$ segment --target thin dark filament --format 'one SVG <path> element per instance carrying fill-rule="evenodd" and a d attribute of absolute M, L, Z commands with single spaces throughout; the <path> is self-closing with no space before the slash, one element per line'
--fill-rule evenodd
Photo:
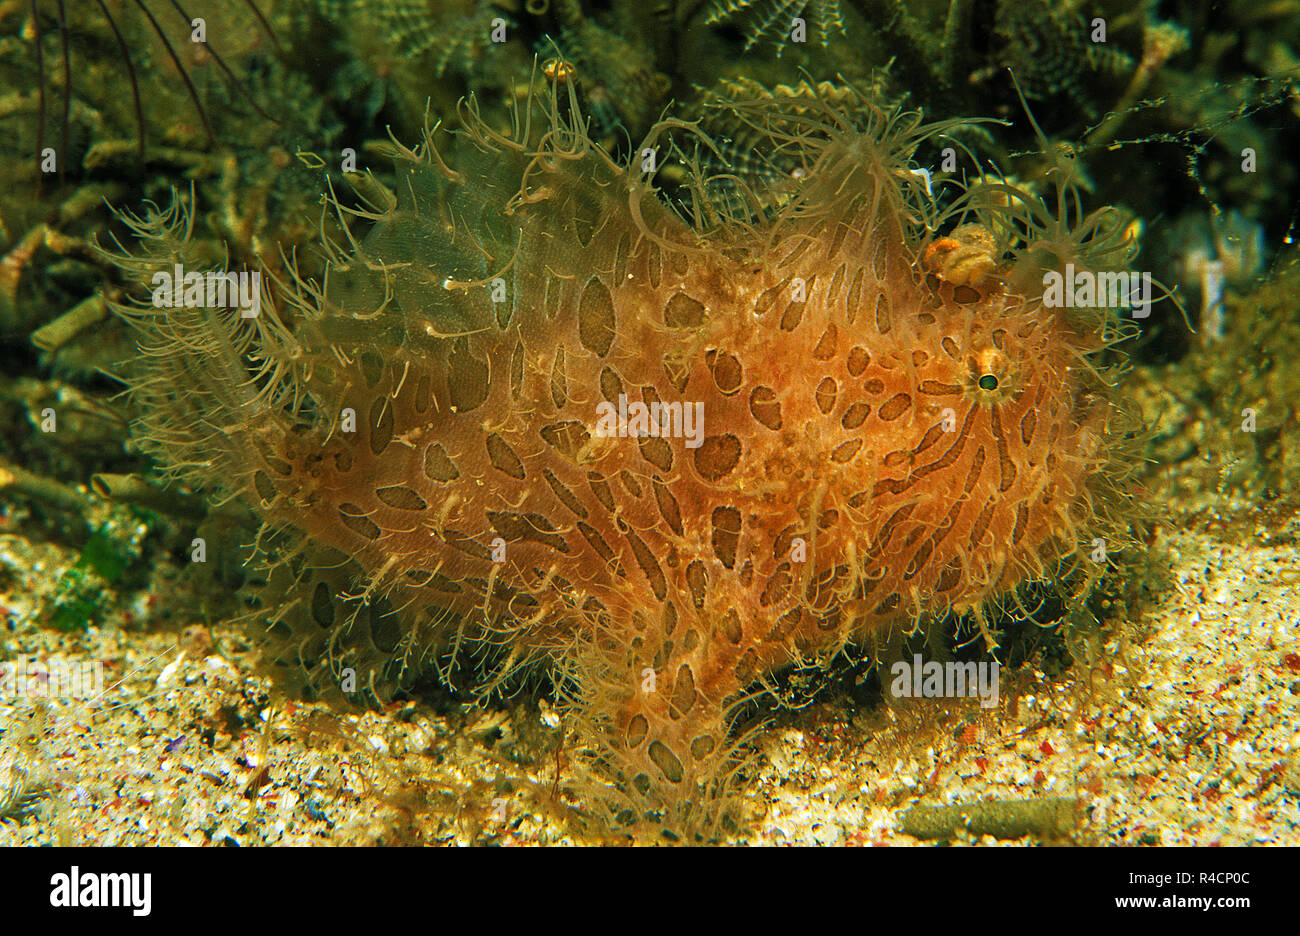
<path fill-rule="evenodd" d="M 58 0 L 58 5 L 60 28 L 62 43 L 62 50 L 64 85 L 64 96 L 62 122 L 62 148 L 57 159 L 57 171 L 61 175 L 69 153 L 71 88 L 70 57 L 69 34 L 64 9 L 63 0 Z"/>
<path fill-rule="evenodd" d="M 263 110 L 245 87 L 225 63 L 211 43 L 204 41 L 207 49 L 220 68 L 248 102 L 262 117 L 274 123 L 281 123 Z M 171 0 L 172 5 L 188 26 L 193 20 L 180 5 L 178 0 Z"/>
<path fill-rule="evenodd" d="M 45 77 L 42 46 L 42 37 L 39 25 L 39 15 L 37 5 L 37 0 L 30 0 L 30 6 L 35 34 L 35 45 L 38 76 L 38 97 L 39 111 L 36 153 L 37 175 L 37 192 L 39 197 L 44 145 L 46 100 L 45 87 Z"/>
<path fill-rule="evenodd" d="M 215 145 L 216 141 L 204 109 L 200 101 L 196 90 L 184 67 L 155 17 L 142 0 L 134 0 L 137 6 L 149 20 L 159 38 L 178 71 L 185 85 L 206 132 L 210 143 Z"/>
<path fill-rule="evenodd" d="M 284 56 L 284 51 L 275 33 L 266 18 L 253 0 L 245 0 L 246 5 L 248 6 L 261 25 L 263 29 L 271 40 L 280 56 Z"/>
<path fill-rule="evenodd" d="M 138 130 L 138 151 L 140 160 L 143 161 L 145 148 L 145 128 L 140 95 L 135 72 L 128 48 L 120 31 L 103 0 L 97 1 L 107 21 L 119 47 L 129 75 Z"/>

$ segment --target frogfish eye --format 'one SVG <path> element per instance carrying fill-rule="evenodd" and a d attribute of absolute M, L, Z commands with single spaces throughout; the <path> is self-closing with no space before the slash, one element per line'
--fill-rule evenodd
<path fill-rule="evenodd" d="M 985 374 L 979 378 L 977 383 L 980 389 L 987 391 L 993 391 L 997 389 L 999 385 L 998 378 L 992 374 Z"/>

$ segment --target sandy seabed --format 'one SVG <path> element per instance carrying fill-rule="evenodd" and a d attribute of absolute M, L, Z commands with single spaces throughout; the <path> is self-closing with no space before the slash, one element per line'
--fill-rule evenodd
<path fill-rule="evenodd" d="M 1232 543 L 1208 528 L 1167 534 L 1155 545 L 1172 583 L 1085 676 L 1074 668 L 1057 680 L 1028 668 L 1004 675 L 998 706 L 982 710 L 975 700 L 904 700 L 854 712 L 830 702 L 784 716 L 760 736 L 763 764 L 747 794 L 753 822 L 737 842 L 756 844 L 953 844 L 1300 845 L 1300 550 L 1294 544 L 1300 519 L 1285 528 Z M 348 714 L 315 704 L 285 703 L 255 666 L 240 627 L 215 625 L 208 631 L 169 629 L 165 620 L 126 630 L 114 622 L 71 635 L 20 623 L 56 555 L 15 566 L 31 549 L 17 536 L 2 536 L 0 551 L 13 572 L 3 656 L 104 662 L 106 690 L 98 699 L 0 697 L 0 801 L 10 814 L 0 825 L 0 845 L 339 845 L 412 843 L 571 844 L 598 841 L 572 820 L 571 767 L 562 751 L 563 721 L 545 702 L 497 709 L 400 703 L 383 712 Z M 904 831 L 912 807 L 970 806 L 991 801 L 1024 810 L 1053 806 L 1052 822 L 981 832 L 960 810 L 946 835 L 922 840 Z"/>

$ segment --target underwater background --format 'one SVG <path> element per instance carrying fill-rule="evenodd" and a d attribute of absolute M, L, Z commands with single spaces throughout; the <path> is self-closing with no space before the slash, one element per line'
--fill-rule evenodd
<path fill-rule="evenodd" d="M 875 0 L 164 0 L 0 3 L 0 844 L 819 843 L 1300 844 L 1300 2 L 875 2 Z M 467 192 L 463 217 L 471 255 L 502 239 L 487 193 L 494 161 L 472 156 L 472 143 L 497 135 L 564 156 L 575 128 L 610 167 L 638 167 L 657 211 L 646 231 L 762 229 L 797 214 L 804 156 L 823 136 L 808 114 L 841 115 L 865 140 L 909 126 L 900 115 L 943 126 L 940 134 L 919 134 L 897 161 L 915 205 L 934 204 L 935 231 L 918 228 L 917 263 L 959 303 L 1033 237 L 988 221 L 1023 192 L 1079 225 L 1103 208 L 1127 269 L 1143 270 L 1158 285 L 1149 317 L 1118 313 L 1099 326 L 1098 383 L 1079 390 L 1072 407 L 1113 398 L 1126 426 L 1104 435 L 1095 459 L 1115 481 L 1102 557 L 1026 577 L 1011 600 L 920 603 L 896 634 L 797 651 L 754 668 L 748 690 L 713 700 L 717 723 L 699 763 L 721 765 L 676 799 L 684 755 L 642 744 L 644 773 L 611 696 L 593 692 L 589 648 L 543 633 L 484 657 L 476 675 L 439 656 L 446 649 L 433 621 L 427 667 L 387 667 L 416 625 L 371 610 L 371 587 L 293 563 L 326 534 L 281 543 L 280 490 L 231 483 L 238 473 L 221 442 L 243 431 L 210 374 L 189 381 L 187 368 L 232 366 L 262 398 L 269 359 L 289 372 L 300 365 L 234 330 L 225 364 L 197 332 L 155 327 L 152 338 L 133 311 L 169 249 L 192 268 L 261 271 L 282 301 L 382 243 L 416 155 L 429 164 L 433 134 L 477 128 L 447 150 L 446 176 Z M 330 693 L 319 674 L 371 660 L 368 648 L 310 652 L 267 643 L 268 627 L 312 610 L 316 584 L 382 652 L 369 691 Z M 975 697 L 901 697 L 890 688 L 890 665 L 922 654 L 1002 665 L 996 704 Z M 579 209 L 558 211 L 519 251 L 576 222 L 577 238 L 596 251 Z M 981 217 L 996 247 L 966 230 L 963 194 L 981 188 L 989 195 Z M 437 329 L 427 333 L 453 380 L 447 392 L 474 384 Z M 518 115 L 540 114 L 558 134 L 546 143 L 517 131 Z M 311 354 L 312 309 L 281 318 Z M 664 732 L 682 716 L 680 675 L 668 683 Z M 357 408 L 377 459 L 385 416 Z M 374 342 L 380 368 L 423 346 Z M 529 513 L 511 541 L 555 536 Z M 332 348 L 370 340 L 320 325 Z M 703 817 L 675 804 L 693 799 L 723 804 Z M 342 510 L 344 526 L 365 538 L 366 518 Z M 657 558 L 632 549 L 652 586 Z M 291 584 L 254 558 L 281 557 Z M 386 303 L 383 287 L 355 286 L 357 296 Z M 305 421 L 319 414 L 295 402 L 280 408 Z M 492 455 L 492 467 L 510 474 L 511 455 Z M 48 674 L 81 672 L 87 688 Z"/>

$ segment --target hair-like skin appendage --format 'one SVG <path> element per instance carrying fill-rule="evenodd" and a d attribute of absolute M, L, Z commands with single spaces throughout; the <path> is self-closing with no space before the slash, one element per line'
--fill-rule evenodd
<path fill-rule="evenodd" d="M 382 700 L 427 673 L 458 681 L 472 668 L 481 692 L 500 686 L 520 667 L 543 666 L 554 676 L 592 776 L 587 803 L 617 826 L 667 831 L 679 839 L 711 838 L 738 821 L 738 786 L 751 748 L 733 729 L 734 709 L 784 666 L 830 659 L 883 628 L 989 607 L 1025 583 L 1052 578 L 1095 537 L 1114 537 L 1117 412 L 1097 353 L 1116 339 L 1105 313 L 1046 308 L 1041 291 L 1044 271 L 1116 269 L 1130 258 L 1125 241 L 1099 236 L 1096 218 L 1074 227 L 1014 185 L 982 187 L 940 212 L 911 161 L 916 147 L 952 125 L 922 125 L 916 114 L 823 100 L 810 84 L 799 95 L 727 101 L 795 171 L 769 216 L 734 220 L 715 207 L 690 224 L 663 203 L 637 161 L 623 167 L 588 140 L 574 103 L 555 91 L 522 102 L 509 132 L 489 127 L 469 101 L 450 143 L 435 129 L 416 150 L 399 150 L 395 203 L 378 210 L 363 242 L 337 246 L 326 276 L 269 289 L 259 320 L 207 309 L 119 309 L 139 329 L 146 368 L 133 377 L 145 444 L 179 475 L 238 494 L 264 519 L 268 573 L 257 627 L 271 635 L 269 657 L 321 695 L 337 695 L 344 670 L 355 670 L 364 696 Z M 602 436 L 597 406 L 625 402 L 704 407 L 700 438 Z M 670 120 L 654 128 L 642 149 L 693 128 Z M 139 266 L 172 262 L 157 240 Z M 707 201 L 707 178 L 690 186 Z"/>

